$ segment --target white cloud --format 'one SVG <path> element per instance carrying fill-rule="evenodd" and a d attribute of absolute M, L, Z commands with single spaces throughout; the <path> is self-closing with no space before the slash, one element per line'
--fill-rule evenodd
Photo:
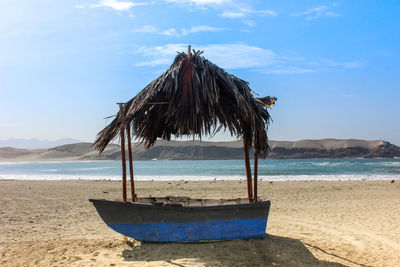
<path fill-rule="evenodd" d="M 250 12 L 263 16 L 261 15 L 266 16 L 277 16 L 277 13 L 275 11 L 271 10 L 253 10 Z"/>
<path fill-rule="evenodd" d="M 139 29 L 133 29 L 134 32 L 153 33 L 161 35 L 179 37 L 195 33 L 204 32 L 216 32 L 220 31 L 229 30 L 226 28 L 220 28 L 204 25 L 193 26 L 189 29 L 183 28 L 179 30 L 174 28 L 171 28 L 163 30 L 159 30 L 155 27 L 150 25 L 147 25 Z"/>
<path fill-rule="evenodd" d="M 267 74 L 299 74 L 310 73 L 315 72 L 315 70 L 307 68 L 291 67 L 277 67 L 279 68 L 263 69 L 259 70 L 259 72 Z"/>
<path fill-rule="evenodd" d="M 328 11 L 328 7 L 324 5 L 313 8 L 311 8 L 303 12 L 297 13 L 292 14 L 291 16 L 305 16 L 306 18 L 306 20 L 311 20 L 320 18 L 325 17 L 336 17 L 341 15 L 339 14 L 334 12 Z"/>
<path fill-rule="evenodd" d="M 222 4 L 230 1 L 226 0 L 188 0 L 186 1 L 192 2 L 199 5 L 214 4 Z"/>
<path fill-rule="evenodd" d="M 365 67 L 366 66 L 366 62 L 362 60 L 350 61 L 344 62 L 336 61 L 329 59 L 323 59 L 320 61 L 320 65 L 325 66 L 337 68 L 350 69 L 361 69 Z"/>
<path fill-rule="evenodd" d="M 226 69 L 252 69 L 258 72 L 268 74 L 302 74 L 330 70 L 357 69 L 365 67 L 365 61 L 350 61 L 342 62 L 329 59 L 310 59 L 294 57 L 288 57 L 279 55 L 268 49 L 258 47 L 240 43 L 234 44 L 192 45 L 193 49 L 205 51 L 204 56 L 217 65 Z M 142 47 L 134 52 L 142 55 L 145 60 L 139 62 L 134 66 L 138 67 L 147 66 L 151 67 L 158 66 L 166 66 L 170 65 L 177 53 L 182 51 L 186 52 L 188 44 L 176 43 L 178 44 L 168 44 L 163 46 L 147 47 Z"/>
<path fill-rule="evenodd" d="M 220 5 L 225 4 L 231 2 L 230 0 L 165 0 L 166 2 L 182 4 L 189 4 L 197 6 L 205 6 L 216 5 Z"/>
<path fill-rule="evenodd" d="M 200 48 L 202 50 L 207 52 L 208 58 L 217 64 L 224 68 L 230 69 L 251 68 L 261 67 L 273 64 L 276 59 L 276 55 L 270 50 L 244 44 L 220 44 L 215 45 L 210 45 Z"/>
<path fill-rule="evenodd" d="M 248 19 L 257 16 L 277 16 L 276 12 L 272 10 L 258 10 L 248 3 L 251 1 L 235 0 L 162 0 L 166 3 L 171 3 L 188 9 L 192 11 L 200 9 L 204 11 L 212 9 L 214 10 L 222 17 L 234 19 L 247 19 L 242 22 L 246 24 L 249 20 Z M 111 8 L 118 11 L 130 11 L 130 9 L 136 6 L 150 5 L 156 3 L 155 1 L 151 1 L 141 0 L 144 2 L 138 2 L 126 0 L 97 0 L 97 4 L 85 5 L 79 4 L 74 6 L 77 8 L 93 8 L 104 7 Z M 172 36 L 174 32 L 166 31 L 166 35 L 170 34 Z"/>
<path fill-rule="evenodd" d="M 135 29 L 132 31 L 137 32 L 152 33 L 157 33 L 158 31 L 154 26 L 148 25 L 143 26 L 141 29 Z"/>
<path fill-rule="evenodd" d="M 136 6 L 140 6 L 147 5 L 150 3 L 140 2 L 125 1 L 109 0 L 102 0 L 104 1 L 100 1 L 96 4 L 95 4 L 88 6 L 93 8 L 102 7 L 106 7 L 111 8 L 118 11 L 129 11 L 132 7 Z M 79 8 L 83 8 L 86 6 L 81 5 L 77 5 L 75 7 Z"/>
<path fill-rule="evenodd" d="M 250 27 L 252 27 L 256 25 L 256 24 L 253 20 L 249 20 L 248 19 L 241 21 L 246 25 Z"/>
<path fill-rule="evenodd" d="M 274 53 L 270 50 L 244 44 L 216 44 L 212 45 L 197 45 L 193 46 L 193 49 L 205 51 L 206 57 L 219 66 L 223 68 L 230 69 L 253 68 L 261 67 L 272 64 L 275 58 Z M 136 51 L 146 57 L 151 60 L 139 62 L 136 66 L 147 66 L 168 65 L 171 63 L 177 52 L 186 51 L 187 49 L 187 44 L 168 44 L 164 46 L 148 47 L 143 47 Z"/>
<path fill-rule="evenodd" d="M 196 8 L 202 10 L 213 9 L 218 12 L 221 17 L 236 19 L 248 18 L 255 15 L 258 16 L 277 16 L 276 12 L 272 10 L 258 10 L 253 7 L 245 1 L 241 0 L 164 0 L 168 3 L 174 3 L 180 6 L 185 7 L 191 9 Z"/>
<path fill-rule="evenodd" d="M 171 36 L 178 36 L 177 30 L 174 28 L 171 28 L 164 30 L 160 32 L 162 35 Z"/>
<path fill-rule="evenodd" d="M 254 15 L 261 16 L 277 16 L 277 14 L 275 11 L 271 10 L 257 10 L 236 6 L 236 8 L 232 10 L 227 10 L 229 9 L 224 10 L 220 15 L 223 17 L 230 18 L 242 18 L 249 17 L 254 14 Z"/>
<path fill-rule="evenodd" d="M 222 17 L 231 18 L 242 18 L 246 17 L 246 13 L 237 11 L 236 12 L 227 10 L 224 10 L 221 14 Z"/>
<path fill-rule="evenodd" d="M 205 32 L 217 32 L 227 30 L 227 28 L 220 28 L 204 25 L 200 25 L 198 26 L 194 26 L 187 30 L 188 29 L 181 29 L 182 35 L 187 35 L 192 33 Z"/>

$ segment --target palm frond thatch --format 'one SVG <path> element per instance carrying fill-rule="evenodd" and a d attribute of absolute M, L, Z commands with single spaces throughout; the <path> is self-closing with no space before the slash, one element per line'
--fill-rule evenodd
<path fill-rule="evenodd" d="M 268 105 L 275 102 L 276 98 L 254 98 L 247 82 L 240 79 L 226 72 L 200 55 L 200 51 L 193 53 L 179 53 L 168 70 L 149 84 L 138 94 L 126 104 L 124 110 L 120 111 L 112 122 L 98 134 L 94 146 L 100 153 L 104 150 L 108 143 L 117 137 L 122 127 L 131 127 L 133 135 L 149 148 L 156 142 L 157 138 L 170 139 L 173 134 L 178 137 L 185 136 L 201 137 L 205 135 L 212 135 L 223 128 L 228 129 L 232 136 L 245 139 L 245 146 L 251 147 L 253 143 L 259 157 L 265 157 L 268 150 L 267 128 L 270 121 L 270 116 L 267 110 Z"/>

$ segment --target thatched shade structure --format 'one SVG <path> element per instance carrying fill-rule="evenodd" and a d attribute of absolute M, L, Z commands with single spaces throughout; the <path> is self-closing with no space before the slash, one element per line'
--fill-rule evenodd
<path fill-rule="evenodd" d="M 114 120 L 104 129 L 99 133 L 94 145 L 99 152 L 103 151 L 109 142 L 116 138 L 123 124 L 132 126 L 132 134 L 149 148 L 156 142 L 157 138 L 170 139 L 173 134 L 178 137 L 185 136 L 195 136 L 200 138 L 204 135 L 213 135 L 222 128 L 228 129 L 233 136 L 244 139 L 250 147 L 253 143 L 260 156 L 265 157 L 268 149 L 267 128 L 270 120 L 270 116 L 265 106 L 263 99 L 254 97 L 247 82 L 228 73 L 200 55 L 201 51 L 193 54 L 179 53 L 168 70 L 154 80 L 132 99 L 127 103 L 123 112 L 119 112 Z"/>
<path fill-rule="evenodd" d="M 109 143 L 119 135 L 121 128 L 130 127 L 133 136 L 150 148 L 159 137 L 170 141 L 171 136 L 190 136 L 200 138 L 204 135 L 212 136 L 221 129 L 228 129 L 231 135 L 244 140 L 245 150 L 249 150 L 254 144 L 255 156 L 266 157 L 268 146 L 267 130 L 270 119 L 266 104 L 270 104 L 277 98 L 255 98 L 246 81 L 228 73 L 203 57 L 201 51 L 190 53 L 190 46 L 187 53 L 179 53 L 168 70 L 154 80 L 124 106 L 110 124 L 98 134 L 94 147 L 101 153 Z"/>

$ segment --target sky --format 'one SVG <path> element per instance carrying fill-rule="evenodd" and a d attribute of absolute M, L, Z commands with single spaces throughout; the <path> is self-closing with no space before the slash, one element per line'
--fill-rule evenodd
<path fill-rule="evenodd" d="M 290 140 L 330 138 L 382 139 L 400 146 L 400 1 L 305 1 L 167 0 L 109 0 L 77 1 L 2 0 L 0 4 L 0 139 L 19 138 L 34 138 L 54 140 L 62 138 L 71 138 L 93 142 L 97 133 L 112 121 L 103 119 L 118 112 L 117 102 L 126 102 L 169 67 L 178 52 L 186 51 L 188 43 L 196 50 L 204 50 L 204 57 L 233 74 L 250 83 L 250 88 L 261 96 L 275 96 L 279 99 L 270 112 L 273 121 L 269 127 L 269 139 Z M 214 140 L 230 140 L 229 134 L 219 134 Z"/>

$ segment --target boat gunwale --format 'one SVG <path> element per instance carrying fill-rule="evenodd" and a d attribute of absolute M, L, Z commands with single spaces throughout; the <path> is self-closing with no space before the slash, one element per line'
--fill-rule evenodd
<path fill-rule="evenodd" d="M 201 206 L 176 206 L 170 203 L 165 203 L 165 205 L 158 205 L 154 203 L 148 203 L 134 202 L 117 200 L 97 199 L 89 199 L 89 202 L 96 203 L 94 202 L 100 203 L 104 203 L 127 207 L 127 206 L 148 208 L 159 209 L 185 210 L 189 211 L 198 210 L 215 210 L 228 209 L 237 208 L 242 209 L 255 208 L 259 208 L 265 206 L 269 206 L 272 202 L 269 200 L 265 200 L 249 203 L 231 204 L 223 205 Z"/>

